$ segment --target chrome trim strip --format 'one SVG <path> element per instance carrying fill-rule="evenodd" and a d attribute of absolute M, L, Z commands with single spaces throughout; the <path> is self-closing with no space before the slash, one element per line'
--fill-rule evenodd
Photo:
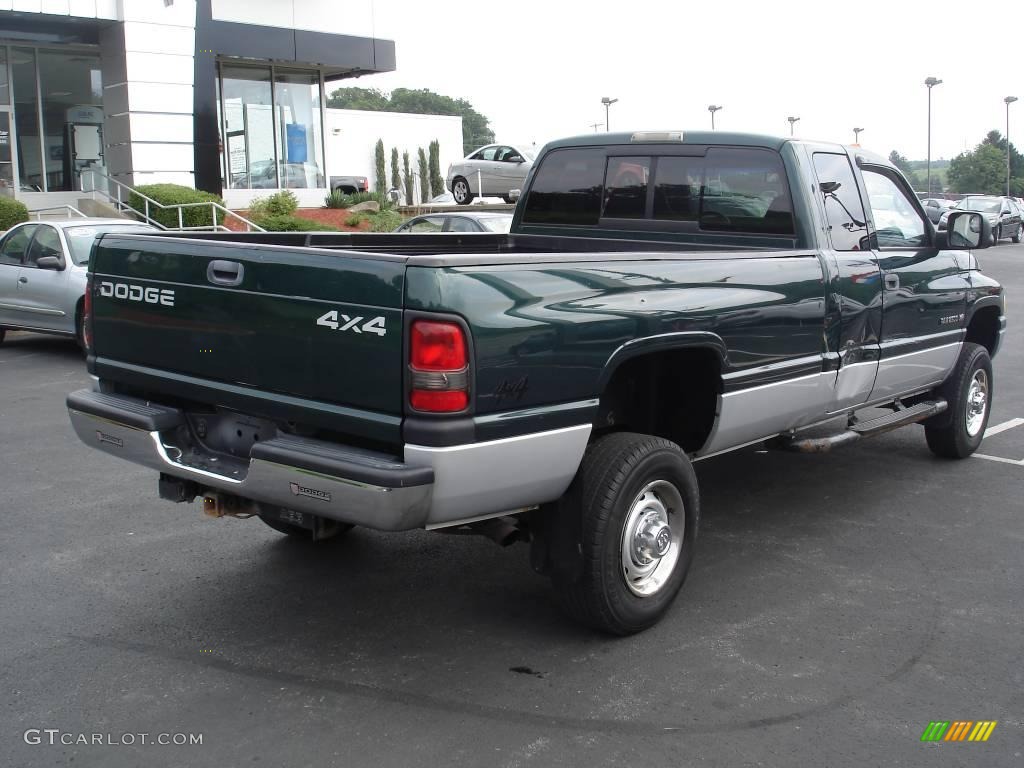
<path fill-rule="evenodd" d="M 941 338 L 954 335 L 961 336 L 965 333 L 965 329 L 956 328 L 952 330 L 938 333 L 915 336 L 881 342 L 879 346 L 883 349 L 920 343 L 928 340 Z"/>
<path fill-rule="evenodd" d="M 825 355 L 821 354 L 807 356 L 764 365 L 753 368 L 736 371 L 722 375 L 722 380 L 727 381 L 749 377 L 753 378 L 762 374 L 785 370 L 791 368 L 802 367 L 815 364 L 822 364 L 825 360 Z"/>
<path fill-rule="evenodd" d="M 405 446 L 405 462 L 412 466 L 429 466 L 434 469 L 435 479 L 428 523 L 433 528 L 463 520 L 554 501 L 563 495 L 574 477 L 585 452 L 592 428 L 589 423 L 575 426 L 484 442 L 448 447 L 434 447 L 409 444 Z"/>
<path fill-rule="evenodd" d="M 39 314 L 49 316 L 66 316 L 65 312 L 61 310 L 46 309 L 21 305 L 14 305 L 0 302 L 0 309 L 4 309 Z"/>
<path fill-rule="evenodd" d="M 726 393 L 722 395 L 722 399 L 745 395 L 771 387 L 793 384 L 797 382 L 820 377 L 826 373 L 831 374 L 834 372 L 815 372 L 815 373 L 774 382 L 772 382 Z"/>

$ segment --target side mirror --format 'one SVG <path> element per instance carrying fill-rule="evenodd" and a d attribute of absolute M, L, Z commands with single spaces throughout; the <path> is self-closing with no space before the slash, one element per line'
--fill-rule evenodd
<path fill-rule="evenodd" d="M 64 267 L 63 262 L 59 257 L 53 256 L 44 256 L 37 259 L 36 266 L 41 269 L 61 271 Z"/>
<path fill-rule="evenodd" d="M 988 221 L 981 213 L 966 211 L 958 211 L 950 214 L 947 222 L 948 238 L 948 244 L 949 248 L 966 249 L 974 249 L 985 248 L 991 245 L 993 241 L 991 226 Z"/>

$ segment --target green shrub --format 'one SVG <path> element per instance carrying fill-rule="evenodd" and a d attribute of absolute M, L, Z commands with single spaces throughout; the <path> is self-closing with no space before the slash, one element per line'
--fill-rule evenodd
<path fill-rule="evenodd" d="M 336 231 L 337 228 L 311 220 L 289 214 L 274 214 L 261 217 L 256 223 L 267 231 L 282 232 Z"/>
<path fill-rule="evenodd" d="M 395 211 L 383 209 L 379 212 L 368 216 L 371 223 L 370 232 L 390 232 L 397 228 L 404 220 L 404 217 Z"/>
<path fill-rule="evenodd" d="M 145 213 L 145 202 L 140 195 L 144 195 L 164 205 L 176 205 L 186 203 L 213 202 L 223 206 L 224 202 L 221 198 L 210 193 L 175 184 L 150 184 L 137 187 L 138 194 L 133 194 L 129 197 L 128 205 L 141 214 Z M 180 209 L 182 216 L 181 223 L 186 227 L 208 227 L 214 224 L 210 206 L 197 206 Z M 156 206 L 149 205 L 149 214 L 152 219 L 169 228 L 176 229 L 179 225 L 178 209 L 162 209 Z M 216 223 L 223 223 L 224 212 L 216 210 Z"/>
<path fill-rule="evenodd" d="M 325 198 L 325 208 L 332 209 L 340 209 L 347 208 L 351 204 L 347 195 L 339 190 L 332 190 Z"/>
<path fill-rule="evenodd" d="M 248 209 L 248 218 L 258 224 L 258 219 L 270 216 L 287 216 L 293 214 L 298 206 L 297 197 L 289 190 L 284 190 L 264 198 L 254 198 L 250 203 Z"/>
<path fill-rule="evenodd" d="M 0 230 L 5 230 L 19 223 L 25 222 L 29 220 L 29 213 L 27 207 L 21 202 L 9 197 L 4 196 L 0 196 Z"/>
<path fill-rule="evenodd" d="M 361 213 L 357 213 L 351 215 L 345 219 L 345 225 L 352 227 L 356 227 L 360 226 L 363 221 L 367 219 L 367 216 Z"/>

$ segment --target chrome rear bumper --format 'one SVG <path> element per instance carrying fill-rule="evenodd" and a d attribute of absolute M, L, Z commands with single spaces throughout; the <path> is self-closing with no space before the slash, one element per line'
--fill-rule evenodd
<path fill-rule="evenodd" d="M 219 491 L 261 503 L 274 505 L 385 532 L 453 525 L 555 500 L 564 493 L 575 474 L 587 445 L 591 428 L 589 424 L 493 441 L 442 448 L 406 445 L 404 461 L 382 454 L 285 434 L 254 445 L 248 459 L 184 450 L 175 442 L 181 428 L 188 429 L 184 412 L 133 398 L 84 390 L 70 394 L 67 403 L 71 424 L 82 441 L 96 449 L 174 477 L 195 482 L 204 492 Z"/>

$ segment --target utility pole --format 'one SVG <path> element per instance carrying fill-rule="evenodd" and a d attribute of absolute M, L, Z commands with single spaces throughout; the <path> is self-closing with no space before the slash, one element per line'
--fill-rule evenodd
<path fill-rule="evenodd" d="M 1006 196 L 1010 197 L 1011 165 L 1010 147 L 1009 110 L 1009 105 L 1018 100 L 1015 96 L 1007 96 L 1004 100 L 1006 107 L 1006 137 L 1007 149 L 1006 153 L 1007 173 Z"/>
<path fill-rule="evenodd" d="M 933 87 L 943 82 L 942 80 L 929 76 L 924 82 L 928 89 L 928 113 L 927 136 L 927 193 L 930 197 L 932 193 L 930 180 L 931 178 L 930 169 L 931 147 L 931 92 Z"/>
<path fill-rule="evenodd" d="M 856 127 L 853 130 L 855 135 L 855 139 L 854 144 L 859 145 L 859 133 L 865 129 Z"/>
<path fill-rule="evenodd" d="M 610 106 L 618 101 L 618 98 L 611 98 L 607 97 L 602 97 L 601 102 L 605 106 L 606 112 L 606 120 L 605 122 L 606 132 L 610 131 L 609 118 L 609 110 Z"/>
<path fill-rule="evenodd" d="M 715 105 L 713 104 L 708 106 L 708 110 L 711 116 L 711 126 L 712 130 L 715 130 L 715 113 L 723 108 L 721 105 Z"/>
<path fill-rule="evenodd" d="M 791 137 L 794 136 L 794 124 L 802 118 L 795 116 L 788 116 L 787 119 L 790 125 Z"/>

